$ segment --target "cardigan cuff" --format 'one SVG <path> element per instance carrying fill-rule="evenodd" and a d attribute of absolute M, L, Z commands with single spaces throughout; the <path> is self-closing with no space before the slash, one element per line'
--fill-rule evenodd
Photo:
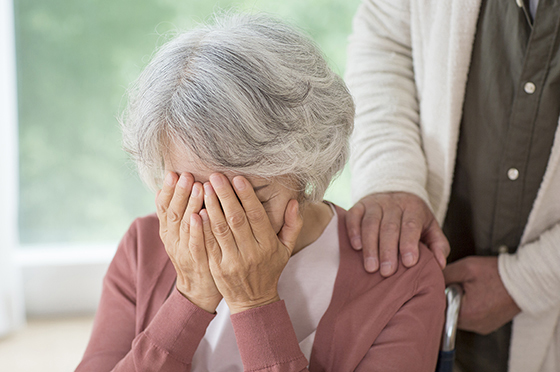
<path fill-rule="evenodd" d="M 194 354 L 198 346 L 204 335 L 209 324 L 214 318 L 216 314 L 211 314 L 195 305 L 186 298 L 175 288 L 144 332 L 147 337 L 156 345 L 167 352 L 176 359 L 186 364 L 191 363 Z"/>
<path fill-rule="evenodd" d="M 431 211 L 435 214 L 434 209 L 429 200 L 428 193 L 424 187 L 412 181 L 409 182 L 405 181 L 391 181 L 384 182 L 379 180 L 374 182 L 370 180 L 369 182 L 363 182 L 363 184 L 355 183 L 352 188 L 352 201 L 354 204 L 366 196 L 377 193 L 402 192 L 406 192 L 414 195 L 423 200 Z"/>
<path fill-rule="evenodd" d="M 307 367 L 308 361 L 300 350 L 298 341 L 286 308 L 284 301 L 278 301 L 271 304 L 230 315 L 245 371 L 254 371 L 263 369 L 268 367 L 282 365 L 282 370 L 295 370 L 299 371 Z"/>
<path fill-rule="evenodd" d="M 498 267 L 500 276 L 505 287 L 518 306 L 525 312 L 535 315 L 548 311 L 560 305 L 560 271 L 557 267 L 560 263 L 560 251 L 557 247 L 560 236 L 560 224 L 543 233 L 535 242 L 520 246 L 515 254 L 501 254 L 498 259 Z"/>

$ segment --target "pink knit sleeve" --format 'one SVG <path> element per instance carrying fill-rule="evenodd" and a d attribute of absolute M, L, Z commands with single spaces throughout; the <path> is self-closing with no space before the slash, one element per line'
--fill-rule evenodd
<path fill-rule="evenodd" d="M 78 372 L 131 371 L 188 371 L 195 351 L 214 315 L 203 310 L 191 303 L 175 289 L 144 331 L 136 334 L 136 262 L 135 251 L 136 237 L 133 225 L 122 241 L 104 279 L 102 295 L 96 316 L 91 337 L 83 358 L 76 370 Z"/>
<path fill-rule="evenodd" d="M 434 372 L 436 365 L 438 352 L 442 334 L 445 308 L 444 285 L 441 270 L 434 259 L 430 259 L 422 269 L 417 279 L 414 293 L 411 299 L 402 306 L 379 335 L 364 358 L 355 371 L 380 372 L 392 371 L 407 372 Z"/>
<path fill-rule="evenodd" d="M 307 371 L 308 362 L 301 351 L 290 319 L 284 301 L 277 302 L 231 315 L 231 319 L 245 371 L 263 371 L 278 372 Z"/>

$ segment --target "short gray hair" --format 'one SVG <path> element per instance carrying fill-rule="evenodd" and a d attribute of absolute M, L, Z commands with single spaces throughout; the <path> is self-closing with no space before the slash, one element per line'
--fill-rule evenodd
<path fill-rule="evenodd" d="M 129 91 L 129 105 L 122 118 L 123 139 L 124 147 L 136 161 L 141 178 L 153 189 L 159 188 L 164 172 L 163 158 L 170 141 L 183 146 L 204 165 L 219 172 L 230 171 L 239 174 L 269 178 L 288 176 L 295 180 L 303 200 L 319 201 L 333 178 L 340 172 L 347 160 L 349 149 L 349 137 L 353 128 L 354 103 L 343 80 L 329 68 L 320 51 L 312 41 L 294 28 L 263 14 L 229 14 L 219 16 L 213 23 L 179 35 L 161 47 Z"/>

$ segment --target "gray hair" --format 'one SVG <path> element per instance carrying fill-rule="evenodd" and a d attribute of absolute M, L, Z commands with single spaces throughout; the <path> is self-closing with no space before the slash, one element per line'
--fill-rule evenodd
<path fill-rule="evenodd" d="M 153 189 L 159 188 L 164 172 L 163 158 L 170 143 L 182 145 L 204 165 L 219 172 L 230 171 L 239 174 L 269 178 L 287 176 L 296 181 L 302 200 L 319 201 L 333 178 L 340 172 L 347 160 L 349 150 L 348 140 L 353 127 L 354 103 L 342 79 L 329 69 L 321 53 L 312 41 L 293 28 L 265 15 L 228 14 L 217 18 L 214 25 L 206 26 L 181 34 L 161 47 L 129 91 L 129 104 L 122 121 L 124 147 L 136 161 L 141 178 Z"/>

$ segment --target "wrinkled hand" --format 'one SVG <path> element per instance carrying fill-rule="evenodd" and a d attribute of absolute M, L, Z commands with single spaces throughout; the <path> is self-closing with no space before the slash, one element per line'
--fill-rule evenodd
<path fill-rule="evenodd" d="M 201 183 L 195 182 L 193 176 L 188 173 L 184 173 L 178 178 L 176 174 L 169 172 L 166 177 L 163 187 L 156 196 L 157 215 L 160 222 L 160 236 L 177 273 L 177 289 L 194 304 L 213 314 L 222 297 L 213 281 L 209 268 L 207 256 L 204 244 L 204 235 L 202 227 L 202 220 L 198 214 L 203 204 L 203 188 Z"/>
<path fill-rule="evenodd" d="M 444 270 L 445 284 L 457 283 L 463 286 L 464 293 L 461 303 L 458 326 L 461 329 L 485 335 L 491 333 L 510 321 L 521 311 L 508 293 L 501 280 L 498 270 L 497 257 L 467 257 L 451 264 Z"/>
<path fill-rule="evenodd" d="M 218 288 L 228 305 L 232 314 L 272 303 L 279 300 L 277 289 L 278 280 L 294 249 L 296 241 L 302 226 L 302 220 L 298 212 L 298 202 L 291 199 L 286 208 L 284 224 L 277 236 L 263 207 L 251 185 L 245 178 L 238 176 L 233 179 L 234 191 L 228 179 L 223 174 L 212 174 L 209 182 L 204 184 L 206 210 L 200 212 L 203 221 L 205 241 L 212 275 Z"/>
<path fill-rule="evenodd" d="M 407 267 L 413 266 L 418 262 L 419 254 L 419 242 L 425 243 L 433 253 L 442 269 L 446 266 L 446 259 L 450 251 L 449 244 L 433 214 L 424 201 L 415 195 L 403 192 L 371 194 L 363 198 L 349 210 L 346 220 L 346 224 L 352 247 L 357 250 L 363 249 L 364 263 L 365 269 L 369 272 L 375 272 L 380 268 L 380 274 L 386 277 L 394 274 L 397 269 L 399 250 L 402 262 Z"/>

